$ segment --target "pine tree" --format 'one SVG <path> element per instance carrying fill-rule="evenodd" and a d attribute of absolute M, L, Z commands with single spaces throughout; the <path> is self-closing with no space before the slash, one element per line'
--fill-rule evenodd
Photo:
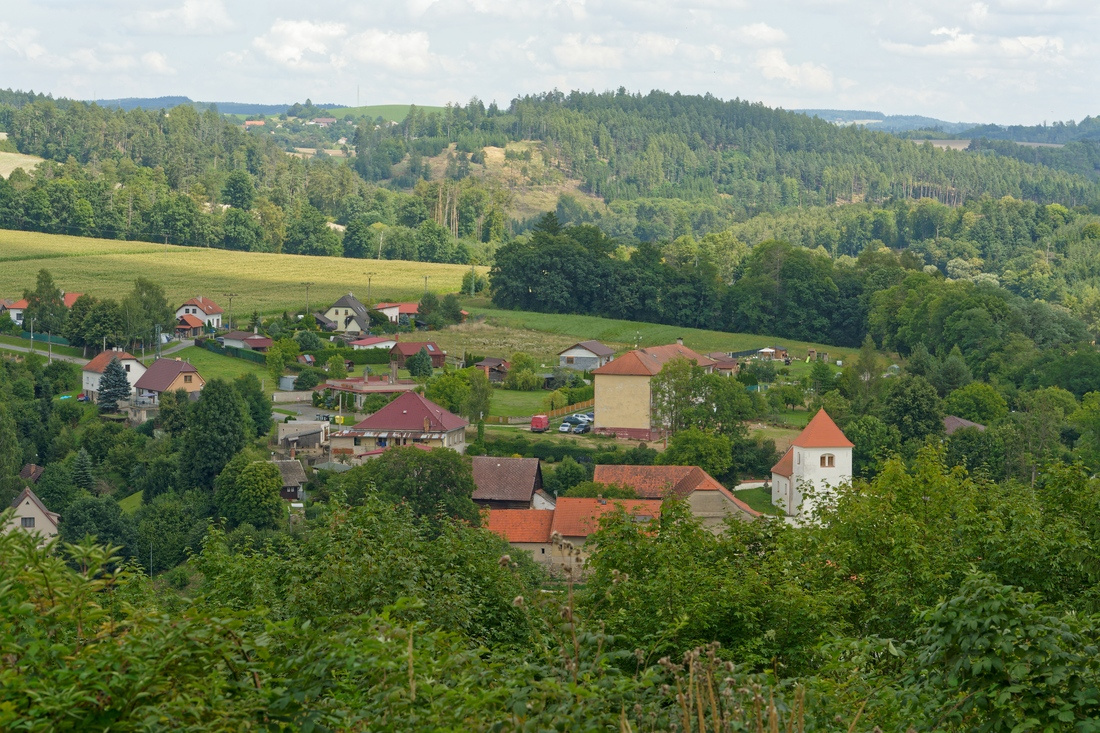
<path fill-rule="evenodd" d="M 89 492 L 94 488 L 95 482 L 93 471 L 93 464 L 90 455 L 82 448 L 78 453 L 73 463 L 72 472 L 72 481 L 74 485 Z"/>
<path fill-rule="evenodd" d="M 419 351 L 406 359 L 405 367 L 413 377 L 430 377 L 432 374 L 432 365 L 431 358 L 425 346 L 424 347 Z"/>
<path fill-rule="evenodd" d="M 113 357 L 105 369 L 99 383 L 99 396 L 98 401 L 101 410 L 105 412 L 117 412 L 120 402 L 130 399 L 131 387 L 129 383 L 127 374 L 117 357 Z"/>

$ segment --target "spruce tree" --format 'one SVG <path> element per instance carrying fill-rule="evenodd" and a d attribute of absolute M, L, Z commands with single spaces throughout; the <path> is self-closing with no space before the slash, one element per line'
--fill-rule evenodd
<path fill-rule="evenodd" d="M 432 374 L 432 365 L 431 358 L 425 346 L 414 355 L 408 357 L 405 363 L 405 367 L 413 377 L 430 377 Z"/>
<path fill-rule="evenodd" d="M 126 372 L 118 358 L 114 356 L 105 369 L 99 383 L 99 405 L 101 410 L 105 412 L 116 412 L 120 402 L 130 399 L 131 389 Z"/>
<path fill-rule="evenodd" d="M 74 460 L 72 470 L 72 483 L 76 486 L 89 492 L 94 488 L 95 482 L 92 459 L 85 449 L 81 448 Z"/>

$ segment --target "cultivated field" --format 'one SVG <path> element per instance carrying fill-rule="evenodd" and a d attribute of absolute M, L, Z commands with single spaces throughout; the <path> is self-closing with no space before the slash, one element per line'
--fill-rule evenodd
<path fill-rule="evenodd" d="M 177 303 L 200 294 L 210 297 L 226 308 L 230 305 L 226 293 L 235 293 L 232 306 L 236 319 L 243 319 L 254 310 L 267 315 L 304 308 L 307 294 L 303 282 L 312 282 L 308 293 L 311 310 L 327 305 L 349 291 L 366 301 L 369 272 L 373 300 L 418 300 L 424 289 L 424 276 L 428 276 L 428 288 L 437 293 L 457 292 L 468 266 L 380 260 L 369 260 L 237 252 L 0 230 L 0 297 L 20 297 L 24 290 L 33 288 L 38 269 L 47 268 L 63 291 L 90 293 L 99 297 L 121 298 L 132 289 L 134 279 L 141 275 L 164 286 L 170 302 Z"/>
<path fill-rule="evenodd" d="M 7 178 L 17 168 L 23 168 L 26 172 L 30 173 L 34 167 L 44 159 L 34 156 L 8 152 L 0 152 L 0 177 Z"/>

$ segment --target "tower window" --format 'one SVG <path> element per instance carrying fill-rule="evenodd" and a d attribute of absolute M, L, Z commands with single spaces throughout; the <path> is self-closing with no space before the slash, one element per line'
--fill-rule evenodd
<path fill-rule="evenodd" d="M 835 467 L 835 456 L 832 454 L 823 454 L 820 459 L 820 466 L 826 468 L 830 468 Z"/>

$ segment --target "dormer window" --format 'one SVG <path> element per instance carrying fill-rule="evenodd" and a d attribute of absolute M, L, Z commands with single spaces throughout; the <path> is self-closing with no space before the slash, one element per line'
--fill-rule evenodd
<path fill-rule="evenodd" d="M 835 467 L 835 456 L 832 454 L 823 454 L 820 459 L 820 466 L 824 468 L 830 468 Z"/>

